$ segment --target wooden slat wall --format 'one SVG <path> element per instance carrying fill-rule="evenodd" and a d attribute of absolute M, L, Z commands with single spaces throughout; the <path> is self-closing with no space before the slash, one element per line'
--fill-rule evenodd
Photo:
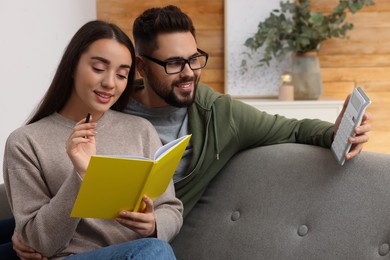
<path fill-rule="evenodd" d="M 114 22 L 131 35 L 133 20 L 146 9 L 153 7 L 160 7 L 172 4 L 177 6 L 191 17 L 195 25 L 198 43 L 198 47 L 208 52 L 210 56 L 207 69 L 202 70 L 202 82 L 208 84 L 218 91 L 224 92 L 224 9 L 223 0 L 149 0 L 145 1 L 133 0 L 97 0 L 97 18 Z"/>
<path fill-rule="evenodd" d="M 368 109 L 373 115 L 372 123 L 373 127 L 370 140 L 364 147 L 365 150 L 390 153 L 390 43 L 390 0 L 377 0 L 374 6 L 367 7 L 354 14 L 349 14 L 347 20 L 354 24 L 354 29 L 348 32 L 349 40 L 333 39 L 324 42 L 320 52 L 320 60 L 324 85 L 324 91 L 323 95 L 338 98 L 344 98 L 352 89 L 356 85 L 361 85 L 373 102 Z M 313 8 L 319 11 L 330 12 L 332 7 L 336 5 L 337 0 L 317 0 L 312 2 Z"/>
<path fill-rule="evenodd" d="M 376 5 L 366 8 L 355 14 L 348 16 L 348 21 L 353 22 L 355 26 L 354 30 L 350 31 L 348 40 L 333 39 L 325 42 L 320 52 L 320 60 L 324 85 L 324 91 L 323 96 L 333 98 L 344 99 L 356 84 L 361 85 L 374 103 L 368 109 L 373 115 L 373 130 L 370 135 L 370 142 L 365 145 L 364 150 L 390 153 L 390 43 L 390 0 L 376 0 Z M 199 48 L 206 50 L 211 55 L 207 68 L 202 71 L 202 81 L 211 86 L 216 90 L 222 92 L 224 91 L 224 0 L 150 0 L 146 1 L 132 0 L 97 0 L 97 17 L 117 24 L 131 35 L 132 23 L 136 17 L 145 9 L 173 4 L 178 6 L 192 18 L 197 30 L 197 37 Z M 315 10 L 326 12 L 330 12 L 339 0 L 313 0 L 312 5 Z"/>

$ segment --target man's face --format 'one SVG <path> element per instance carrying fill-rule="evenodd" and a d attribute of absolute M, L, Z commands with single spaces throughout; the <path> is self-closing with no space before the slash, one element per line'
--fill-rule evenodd
<path fill-rule="evenodd" d="M 182 72 L 174 74 L 166 74 L 164 67 L 156 63 L 145 58 L 142 58 L 144 65 L 141 75 L 143 76 L 145 84 L 145 89 L 148 93 L 149 98 L 153 107 L 167 105 L 167 104 L 178 107 L 184 107 L 189 106 L 193 103 L 195 95 L 197 83 L 199 82 L 201 70 L 192 70 L 187 63 Z M 198 54 L 196 41 L 190 32 L 177 32 L 175 33 L 168 33 L 159 35 L 157 39 L 158 43 L 158 49 L 153 52 L 150 56 L 156 59 L 164 61 L 180 58 L 187 59 Z"/>

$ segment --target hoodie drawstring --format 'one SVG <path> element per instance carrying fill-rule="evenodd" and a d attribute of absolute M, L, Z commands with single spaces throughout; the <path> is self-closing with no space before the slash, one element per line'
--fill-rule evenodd
<path fill-rule="evenodd" d="M 213 103 L 212 108 L 213 123 L 214 133 L 215 144 L 216 154 L 216 159 L 219 160 L 219 146 L 217 132 L 216 116 L 215 107 Z"/>

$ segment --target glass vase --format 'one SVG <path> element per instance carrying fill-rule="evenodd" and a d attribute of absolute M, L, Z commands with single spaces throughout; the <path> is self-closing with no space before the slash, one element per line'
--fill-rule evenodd
<path fill-rule="evenodd" d="M 322 80 L 319 61 L 318 54 L 317 52 L 309 52 L 305 53 L 298 53 L 293 56 L 292 73 L 292 82 L 294 86 L 294 96 L 295 100 L 317 100 L 322 94 Z"/>

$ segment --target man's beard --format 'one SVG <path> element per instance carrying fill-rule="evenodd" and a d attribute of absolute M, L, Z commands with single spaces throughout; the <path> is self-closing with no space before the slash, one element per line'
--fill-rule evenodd
<path fill-rule="evenodd" d="M 169 86 L 163 83 L 157 79 L 152 76 L 148 76 L 148 81 L 150 86 L 156 94 L 168 104 L 172 106 L 179 107 L 187 107 L 191 106 L 194 101 L 196 93 L 197 87 L 200 77 L 196 75 L 193 77 L 186 77 L 179 80 L 175 81 Z M 181 99 L 174 93 L 175 85 L 191 81 L 195 84 L 194 85 L 193 91 L 186 96 L 180 95 Z M 148 75 L 152 75 L 152 73 L 147 73 Z"/>

